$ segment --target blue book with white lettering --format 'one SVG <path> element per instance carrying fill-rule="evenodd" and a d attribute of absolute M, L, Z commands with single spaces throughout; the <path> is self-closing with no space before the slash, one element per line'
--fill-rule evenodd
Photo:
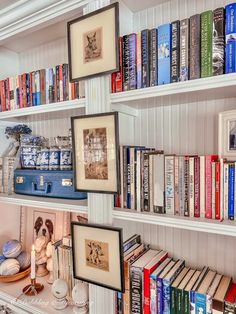
<path fill-rule="evenodd" d="M 136 53 L 137 45 L 137 35 L 134 33 L 128 35 L 129 54 L 129 89 L 132 90 L 137 88 L 137 59 L 136 61 L 137 55 L 137 51 Z"/>
<path fill-rule="evenodd" d="M 226 22 L 225 27 L 226 47 L 225 51 L 226 55 L 225 60 L 225 72 L 228 73 L 236 72 L 236 21 L 236 3 L 233 3 L 225 6 L 225 12 Z"/>
<path fill-rule="evenodd" d="M 198 314 L 206 314 L 206 294 L 202 294 L 202 293 L 195 292 L 195 313 Z"/>
<path fill-rule="evenodd" d="M 158 85 L 166 84 L 170 83 L 171 79 L 171 24 L 165 24 L 158 27 Z"/>
<path fill-rule="evenodd" d="M 234 205 L 235 189 L 234 184 L 235 186 L 235 166 L 234 164 L 230 164 L 229 166 L 229 170 L 228 193 L 228 217 L 230 220 L 234 220 Z"/>

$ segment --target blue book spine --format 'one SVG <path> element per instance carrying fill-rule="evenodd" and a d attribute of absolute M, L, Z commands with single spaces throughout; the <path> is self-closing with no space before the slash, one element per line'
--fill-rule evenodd
<path fill-rule="evenodd" d="M 236 3 L 226 5 L 225 9 L 226 23 L 225 28 L 226 44 L 226 48 L 225 53 L 226 51 L 226 57 L 225 72 L 228 73 L 236 72 Z"/>
<path fill-rule="evenodd" d="M 234 189 L 235 181 L 235 168 L 234 164 L 230 165 L 229 166 L 229 176 L 228 183 L 229 181 L 228 194 L 228 217 L 230 220 L 234 220 L 234 200 L 235 194 L 234 196 L 235 187 Z"/>
<path fill-rule="evenodd" d="M 195 291 L 190 291 L 189 297 L 190 303 L 190 314 L 195 314 Z"/>
<path fill-rule="evenodd" d="M 127 147 L 127 208 L 130 209 L 131 209 L 131 177 L 130 160 L 130 147 Z"/>
<path fill-rule="evenodd" d="M 170 79 L 171 69 L 171 24 L 163 24 L 165 25 L 161 25 L 158 29 L 158 85 L 166 84 L 170 83 L 171 77 Z"/>
<path fill-rule="evenodd" d="M 170 314 L 170 281 L 164 280 L 163 281 L 163 288 L 162 286 L 163 294 L 163 314 Z"/>
<path fill-rule="evenodd" d="M 137 87 L 137 59 L 136 61 L 137 53 L 136 49 L 137 47 L 137 35 L 134 33 L 129 35 L 129 86 L 130 90 L 136 89 Z"/>
<path fill-rule="evenodd" d="M 157 313 L 159 314 L 163 314 L 163 288 L 162 290 L 163 286 L 162 280 L 161 278 L 157 278 L 157 297 L 158 303 L 157 301 L 158 306 Z"/>
<path fill-rule="evenodd" d="M 152 314 L 156 314 L 157 312 L 157 281 L 157 277 L 151 274 L 150 279 L 150 313 Z"/>
<path fill-rule="evenodd" d="M 142 87 L 142 68 L 141 51 L 141 33 L 138 33 L 137 36 L 137 48 L 136 46 L 137 52 L 137 89 L 143 88 Z"/>
<path fill-rule="evenodd" d="M 195 313 L 198 314 L 206 314 L 206 295 L 201 293 L 196 292 L 195 295 Z"/>
<path fill-rule="evenodd" d="M 149 53 L 150 47 L 150 31 L 146 29 L 141 32 L 141 44 L 142 62 L 142 86 L 143 88 L 151 86 L 150 85 L 150 51 Z"/>

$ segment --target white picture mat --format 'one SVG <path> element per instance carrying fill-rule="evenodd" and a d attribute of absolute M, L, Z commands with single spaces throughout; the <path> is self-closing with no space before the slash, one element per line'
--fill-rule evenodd
<path fill-rule="evenodd" d="M 229 127 L 230 121 L 236 121 L 236 110 L 230 110 L 232 111 L 227 111 L 219 113 L 219 125 L 218 144 L 218 153 L 220 157 L 224 158 L 229 158 L 233 160 L 236 160 L 236 151 L 234 150 L 229 150 Z"/>
<path fill-rule="evenodd" d="M 70 25 L 70 34 L 71 56 L 71 64 L 72 78 L 78 78 L 91 75 L 95 73 L 100 73 L 111 70 L 116 68 L 116 47 L 115 24 L 115 7 L 97 14 L 90 17 L 74 23 Z M 84 59 L 83 54 L 84 53 L 83 34 L 98 28 L 103 27 L 102 39 L 103 37 L 103 43 L 102 47 L 103 53 L 103 58 L 86 63 L 84 63 Z"/>
<path fill-rule="evenodd" d="M 98 228 L 94 228 L 83 226 L 76 226 L 75 224 L 73 237 L 74 241 L 74 252 L 73 252 L 76 265 L 75 266 L 75 274 L 80 277 L 86 279 L 97 282 L 102 284 L 120 289 L 121 287 L 120 259 L 119 242 L 119 232 L 105 230 Z M 109 271 L 106 271 L 86 266 L 85 243 L 85 239 L 103 242 L 108 243 L 109 247 Z"/>
<path fill-rule="evenodd" d="M 115 115 L 100 116 L 82 119 L 74 119 L 74 134 L 75 152 L 76 174 L 76 188 L 86 190 L 95 190 L 100 191 L 101 189 L 105 191 L 116 191 L 117 187 L 116 168 L 117 167 L 116 162 L 115 124 Z M 108 178 L 107 180 L 87 179 L 85 178 L 84 157 L 84 149 L 83 151 L 84 143 L 83 130 L 86 129 L 103 128 L 106 127 L 107 143 Z"/>

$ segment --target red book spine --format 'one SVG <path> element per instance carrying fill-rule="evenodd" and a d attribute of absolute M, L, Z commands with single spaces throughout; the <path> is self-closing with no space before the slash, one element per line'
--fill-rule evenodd
<path fill-rule="evenodd" d="M 111 74 L 111 89 L 112 93 L 115 93 L 116 91 L 116 82 L 115 81 L 116 73 L 115 72 Z"/>
<path fill-rule="evenodd" d="M 119 42 L 119 67 L 120 67 L 119 71 L 115 73 L 115 92 L 122 92 L 123 90 L 123 67 L 122 63 L 123 55 L 122 57 L 123 47 L 123 39 L 124 38 L 120 37 Z"/>
<path fill-rule="evenodd" d="M 219 156 L 213 155 L 207 155 L 205 158 L 205 218 L 212 219 L 212 161 L 217 161 L 218 157 Z"/>
<path fill-rule="evenodd" d="M 216 162 L 215 169 L 215 219 L 221 219 L 221 216 L 220 211 L 221 213 L 220 206 L 220 162 Z"/>
<path fill-rule="evenodd" d="M 24 108 L 27 107 L 26 92 L 26 74 L 24 74 L 26 73 L 22 74 L 22 96 L 23 106 Z"/>
<path fill-rule="evenodd" d="M 21 75 L 18 75 L 19 87 L 19 107 L 22 108 L 23 108 L 23 104 L 22 91 L 22 79 Z"/>
<path fill-rule="evenodd" d="M 5 83 L 3 79 L 1 82 L 1 103 L 2 111 L 6 111 L 6 102 L 5 87 Z"/>
<path fill-rule="evenodd" d="M 10 101 L 10 84 L 9 79 L 8 77 L 5 81 L 5 86 L 6 102 L 6 109 L 8 112 L 11 108 Z"/>
<path fill-rule="evenodd" d="M 194 168 L 194 217 L 200 217 L 200 157 L 195 157 Z"/>
<path fill-rule="evenodd" d="M 150 276 L 153 271 L 168 257 L 168 253 L 166 251 L 166 254 L 162 256 L 162 257 L 157 263 L 152 266 L 152 268 L 148 269 L 147 270 L 144 266 L 144 299 L 143 314 L 149 314 L 151 313 L 150 308 Z"/>

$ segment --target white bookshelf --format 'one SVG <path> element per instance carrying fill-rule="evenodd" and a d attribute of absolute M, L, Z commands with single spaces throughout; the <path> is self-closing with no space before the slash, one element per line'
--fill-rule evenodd
<path fill-rule="evenodd" d="M 26 117 L 30 116 L 32 117 L 38 115 L 43 115 L 47 117 L 51 114 L 55 116 L 55 114 L 61 112 L 62 110 L 65 114 L 66 111 L 69 115 L 71 111 L 76 109 L 81 110 L 85 110 L 85 101 L 86 101 L 83 97 L 82 99 L 78 99 L 61 102 L 46 104 L 24 108 L 20 108 L 18 109 L 8 111 L 0 112 L 0 120 L 14 120 L 12 121 L 24 119 Z"/>
<path fill-rule="evenodd" d="M 46 280 L 47 277 L 39 278 L 36 280 L 44 285 L 44 289 L 39 295 L 30 297 L 28 296 L 22 295 L 22 290 L 25 286 L 29 284 L 30 279 L 29 277 L 22 280 L 16 282 L 10 283 L 0 283 L 0 305 L 8 304 L 8 306 L 12 309 L 14 314 L 24 314 L 28 313 L 39 314 L 54 314 L 59 313 L 58 310 L 55 310 L 52 305 L 53 299 L 51 292 L 51 285 L 48 284 Z M 69 314 L 73 313 L 73 305 L 67 305 L 69 306 L 62 311 L 60 311 L 64 314 Z"/>

